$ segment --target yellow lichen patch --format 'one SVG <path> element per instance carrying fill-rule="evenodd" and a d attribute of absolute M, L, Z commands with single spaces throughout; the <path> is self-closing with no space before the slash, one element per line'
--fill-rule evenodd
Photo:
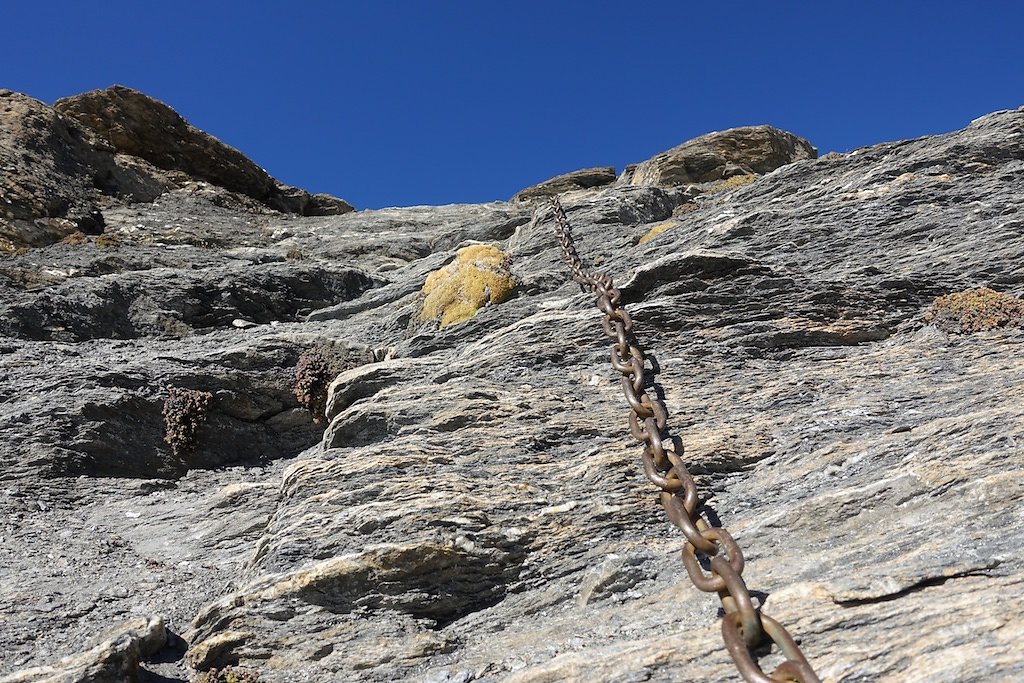
<path fill-rule="evenodd" d="M 468 320 L 482 307 L 503 302 L 511 296 L 516 283 L 509 269 L 508 256 L 498 248 L 488 245 L 473 245 L 459 250 L 454 261 L 443 268 L 429 274 L 421 291 L 422 303 L 419 319 L 425 321 L 436 321 L 441 328 Z"/>
<path fill-rule="evenodd" d="M 950 294 L 938 297 L 924 317 L 924 321 L 951 332 L 977 332 L 1004 326 L 1024 326 L 1024 300 L 983 287 Z"/>
<path fill-rule="evenodd" d="M 88 236 L 81 232 L 78 231 L 67 234 L 61 241 L 62 244 L 74 246 L 84 244 L 89 242 Z"/>
<path fill-rule="evenodd" d="M 704 194 L 713 194 L 726 191 L 747 185 L 754 182 L 760 177 L 756 175 L 743 174 L 736 175 L 715 183 L 706 188 Z"/>
<path fill-rule="evenodd" d="M 94 244 L 99 247 L 105 248 L 116 247 L 121 244 L 121 238 L 116 235 L 110 234 L 102 234 L 94 238 Z"/>
<path fill-rule="evenodd" d="M 19 245 L 7 238 L 0 236 L 0 253 L 14 255 L 18 256 L 26 254 L 28 250 L 25 246 Z"/>
<path fill-rule="evenodd" d="M 678 224 L 670 221 L 655 226 L 651 229 L 643 236 L 639 240 L 638 244 L 645 244 L 671 228 L 676 226 Z"/>

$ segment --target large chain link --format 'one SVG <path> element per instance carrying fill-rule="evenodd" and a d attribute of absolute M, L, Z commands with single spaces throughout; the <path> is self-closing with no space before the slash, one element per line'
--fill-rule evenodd
<path fill-rule="evenodd" d="M 636 344 L 632 319 L 620 303 L 621 294 L 607 273 L 586 270 L 576 250 L 567 219 L 558 197 L 554 196 L 551 201 L 563 257 L 577 283 L 597 294 L 597 306 L 605 315 L 602 324 L 605 332 L 614 342 L 611 347 L 611 366 L 621 374 L 621 385 L 630 409 L 628 421 L 631 434 L 643 443 L 642 462 L 646 477 L 661 489 L 660 499 L 669 519 L 681 530 L 686 539 L 682 554 L 682 562 L 693 584 L 701 591 L 718 593 L 725 613 L 722 623 L 722 633 L 725 644 L 741 676 L 750 683 L 792 682 L 799 683 L 820 683 L 818 678 L 790 634 L 777 622 L 756 608 L 742 577 L 744 558 L 734 539 L 724 528 L 711 526 L 698 511 L 699 499 L 695 482 L 681 459 L 683 448 L 679 438 L 666 436 L 667 410 L 661 399 L 646 392 L 646 358 Z M 787 660 L 766 676 L 754 658 L 753 651 L 767 641 L 775 642 Z M 702 564 L 710 568 L 706 573 Z"/>

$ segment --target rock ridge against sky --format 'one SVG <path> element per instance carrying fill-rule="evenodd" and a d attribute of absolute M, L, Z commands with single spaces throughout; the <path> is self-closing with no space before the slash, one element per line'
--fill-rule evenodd
<path fill-rule="evenodd" d="M 644 475 L 593 298 L 567 279 L 546 197 L 559 192 L 585 261 L 615 275 L 668 405 L 670 431 L 681 438 L 710 519 L 730 528 L 748 558 L 745 579 L 765 611 L 786 625 L 824 681 L 985 681 L 1022 679 L 1024 507 L 1024 304 L 1024 108 L 995 112 L 959 131 L 823 156 L 796 134 L 765 125 L 731 129 L 684 142 L 624 169 L 585 168 L 527 188 L 508 188 L 508 202 L 356 211 L 341 199 L 284 186 L 255 164 L 142 93 L 116 86 L 48 104 L 0 90 L 0 464 L 0 682 L 187 681 L 228 665 L 270 681 L 739 681 L 719 636 L 719 601 L 692 588 L 678 557 L 684 538 L 665 518 Z"/>

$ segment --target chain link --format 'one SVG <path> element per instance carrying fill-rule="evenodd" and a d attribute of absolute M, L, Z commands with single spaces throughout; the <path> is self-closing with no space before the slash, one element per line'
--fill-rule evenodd
<path fill-rule="evenodd" d="M 611 345 L 611 366 L 620 373 L 623 392 L 630 407 L 629 426 L 632 436 L 644 444 L 641 459 L 646 477 L 661 489 L 660 499 L 668 517 L 682 532 L 686 539 L 682 554 L 682 562 L 693 584 L 701 591 L 718 593 L 725 613 L 722 623 L 722 635 L 727 649 L 743 679 L 752 683 L 792 682 L 797 683 L 820 683 L 818 678 L 790 634 L 777 622 L 756 608 L 743 579 L 744 559 L 739 546 L 724 528 L 710 526 L 698 511 L 699 498 L 694 480 L 682 461 L 683 448 L 680 439 L 665 435 L 668 415 L 664 402 L 646 392 L 646 357 L 636 344 L 632 319 L 620 304 L 621 294 L 607 273 L 586 270 L 577 252 L 565 212 L 557 196 L 552 196 L 551 202 L 563 258 L 569 267 L 574 281 L 597 294 L 597 306 L 605 316 L 601 321 L 605 334 L 615 342 Z M 776 644 L 786 658 L 785 662 L 766 675 L 754 659 L 752 651 L 770 640 Z"/>

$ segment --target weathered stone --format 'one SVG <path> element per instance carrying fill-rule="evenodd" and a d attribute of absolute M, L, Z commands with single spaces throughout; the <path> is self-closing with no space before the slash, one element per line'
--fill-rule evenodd
<path fill-rule="evenodd" d="M 136 619 L 99 636 L 100 643 L 78 655 L 64 659 L 54 665 L 33 668 L 0 678 L 0 683 L 136 683 L 139 679 L 140 663 L 143 658 L 153 655 L 164 647 L 167 641 L 167 633 L 163 622 L 158 616 L 147 619 Z"/>
<path fill-rule="evenodd" d="M 550 196 L 570 191 L 596 188 L 613 183 L 617 178 L 614 167 L 598 167 L 587 169 L 579 170 L 557 176 L 541 183 L 529 187 L 520 191 L 513 197 L 511 201 L 526 201 Z"/>
<path fill-rule="evenodd" d="M 118 152 L 140 158 L 163 170 L 177 170 L 233 191 L 259 199 L 268 198 L 274 189 L 275 181 L 264 171 L 235 149 L 192 126 L 166 104 L 132 89 L 119 85 L 58 100 L 53 108 Z"/>
<path fill-rule="evenodd" d="M 103 200 L 103 191 L 108 178 L 120 177 L 122 183 L 133 192 L 150 199 L 169 185 L 143 170 L 131 174 L 122 170 L 117 157 L 108 151 L 93 147 L 79 128 L 45 104 L 27 96 L 7 90 L 0 90 L 0 229 L 0 240 L 14 247 L 49 244 L 90 223 L 96 224 L 97 203 Z"/>
<path fill-rule="evenodd" d="M 236 664 L 238 657 L 233 653 L 254 635 L 247 632 L 223 631 L 201 643 L 195 643 L 190 649 L 186 657 L 190 667 L 200 671 L 206 671 L 213 668 L 219 668 Z"/>
<path fill-rule="evenodd" d="M 301 189 L 285 185 L 275 181 L 275 185 L 271 193 L 265 197 L 255 197 L 272 208 L 287 213 L 293 213 L 305 216 L 324 216 L 339 215 L 353 211 L 354 207 L 343 200 L 323 193 L 312 195 Z"/>
<path fill-rule="evenodd" d="M 148 335 L 181 337 L 198 330 L 229 327 L 238 316 L 261 325 L 275 321 L 293 321 L 313 310 L 354 298 L 375 284 L 372 277 L 358 269 L 328 269 L 315 264 L 267 263 L 240 268 L 225 266 L 193 272 L 155 268 L 125 273 L 113 273 L 100 278 L 76 278 L 48 289 L 44 294 L 26 296 L 23 301 L 0 309 L 0 330 L 9 336 L 27 339 L 77 341 L 100 338 L 128 339 Z"/>
<path fill-rule="evenodd" d="M 116 86 L 57 101 L 53 108 L 28 96 L 0 89 L 0 228 L 0 252 L 12 253 L 27 247 L 38 247 L 58 241 L 77 230 L 94 236 L 104 231 L 106 210 L 113 206 L 151 201 L 177 188 L 194 188 L 197 179 L 222 189 L 216 200 L 223 205 L 240 202 L 227 196 L 233 193 L 252 198 L 275 210 L 309 216 L 339 215 L 354 210 L 346 201 L 324 194 L 315 194 L 281 184 L 236 150 L 190 125 L 168 106 L 132 89 Z"/>
<path fill-rule="evenodd" d="M 69 209 L 82 209 L 93 189 L 88 181 L 94 152 L 76 129 L 45 104 L 27 96 L 7 90 L 0 90 L 0 161 L 3 165 L 2 188 L 3 218 L 10 220 L 30 220 L 46 216 L 56 217 L 66 215 Z"/>
<path fill-rule="evenodd" d="M 17 676 L 68 655 L 126 612 L 158 614 L 190 641 L 190 653 L 140 654 L 139 675 L 185 682 L 199 669 L 236 663 L 267 681 L 386 681 L 739 680 L 720 639 L 718 600 L 692 588 L 678 559 L 683 537 L 666 521 L 643 474 L 594 298 L 567 280 L 546 203 L 406 208 L 317 217 L 283 216 L 244 196 L 192 179 L 154 203 L 104 208 L 104 235 L 52 245 L 1 261 L 0 420 L 5 436 L 0 491 L 0 575 L 19 579 L 0 583 L 0 673 Z M 970 324 L 951 335 L 923 318 L 939 296 L 986 286 L 1011 298 L 1023 295 L 1024 110 L 988 115 L 957 132 L 786 165 L 740 188 L 721 178 L 703 189 L 621 185 L 566 192 L 562 199 L 584 260 L 615 275 L 669 409 L 669 433 L 681 437 L 709 519 L 730 529 L 745 552 L 747 582 L 763 610 L 787 626 L 824 680 L 1019 680 L 1022 595 L 1024 424 L 1024 329 Z M 502 251 L 518 284 L 512 297 L 444 328 L 417 323 L 427 276 L 457 261 L 458 250 L 482 242 Z M 211 392 L 211 412 L 194 455 L 174 461 L 163 444 L 159 408 L 167 384 Z M 297 404 L 293 386 L 299 354 L 328 342 L 357 360 L 332 382 L 326 400 L 326 432 Z M 241 292 L 203 307 L 189 298 L 197 287 Z M 172 310 L 175 338 L 135 313 Z M 358 271 L 364 285 L 342 293 L 323 283 Z M 123 316 L 107 303 L 119 292 L 134 303 Z M 1019 299 L 999 299 L 1012 322 Z M 236 317 L 258 323 L 243 330 L 231 326 Z"/>
<path fill-rule="evenodd" d="M 191 125 L 168 105 L 130 88 L 116 85 L 102 90 L 96 90 L 59 100 L 53 105 L 56 110 L 93 135 L 100 146 L 107 146 L 117 152 L 139 158 L 167 171 L 177 171 L 258 200 L 277 210 L 304 215 L 334 215 L 353 210 L 345 201 L 326 195 L 311 195 L 303 190 L 281 184 L 239 151 Z"/>
<path fill-rule="evenodd" d="M 639 164 L 628 164 L 623 170 L 617 179 L 617 183 L 620 185 L 632 185 L 632 179 Z"/>
<path fill-rule="evenodd" d="M 753 126 L 736 128 L 707 134 L 686 142 L 628 169 L 620 179 L 624 184 L 668 186 L 707 182 L 744 174 L 764 174 L 795 161 L 816 158 L 816 149 L 805 139 L 770 126 Z"/>

